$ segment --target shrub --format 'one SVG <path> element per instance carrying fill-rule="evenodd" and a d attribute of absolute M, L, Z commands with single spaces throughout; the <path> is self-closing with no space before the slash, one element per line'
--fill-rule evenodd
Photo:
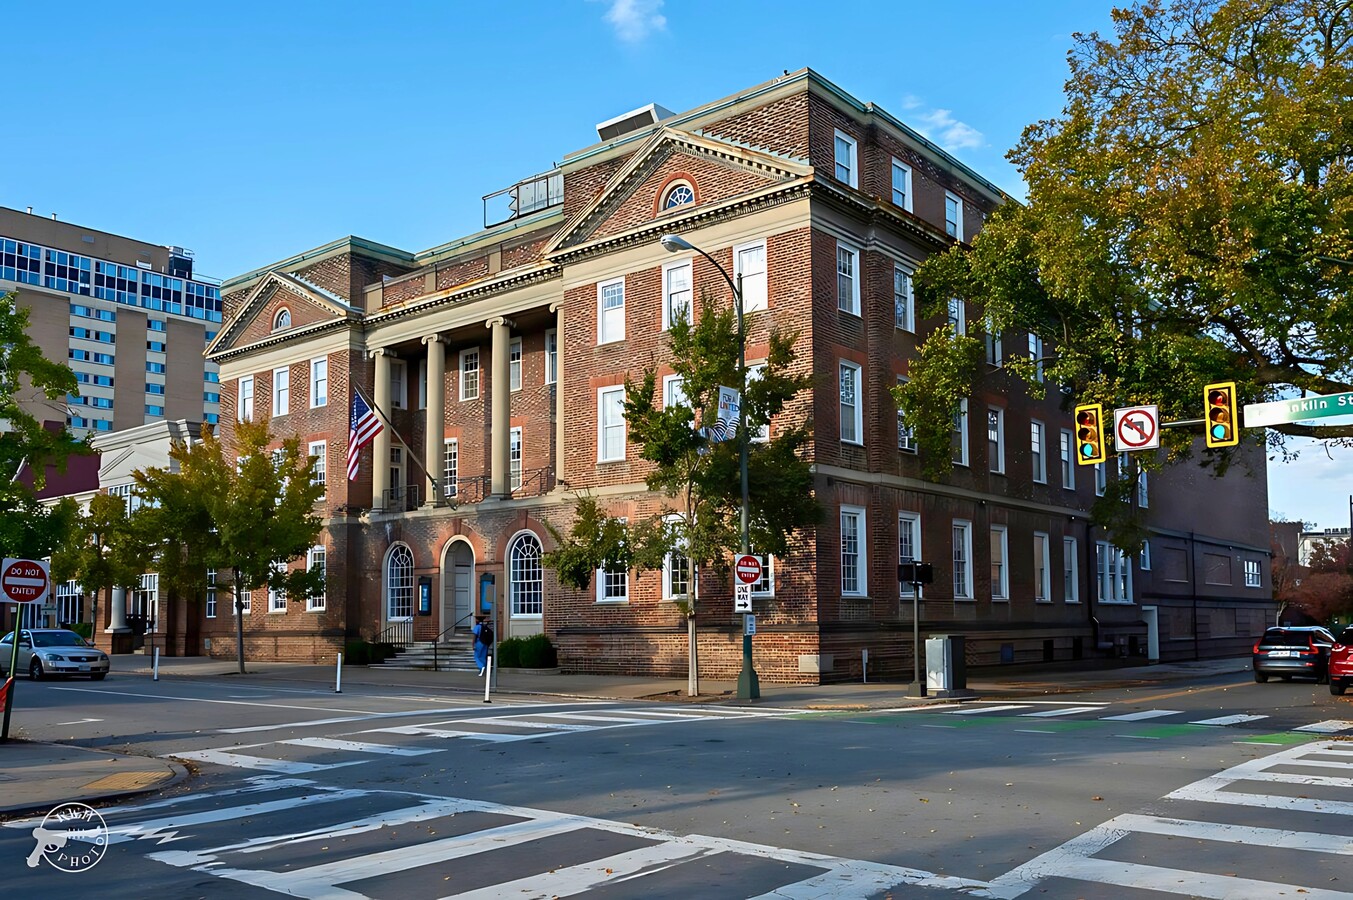
<path fill-rule="evenodd" d="M 557 657 L 555 649 L 547 636 L 542 633 L 526 638 L 522 643 L 520 654 L 521 666 L 525 668 L 553 668 L 557 663 Z"/>
<path fill-rule="evenodd" d="M 365 665 L 370 662 L 371 654 L 371 645 L 363 640 L 347 640 L 344 645 L 344 656 L 343 661 L 345 665 Z"/>
<path fill-rule="evenodd" d="M 516 668 L 521 666 L 521 647 L 526 642 L 521 638 L 512 637 L 499 641 L 496 647 L 494 665 L 498 668 Z"/>
<path fill-rule="evenodd" d="M 69 624 L 69 630 L 79 635 L 83 638 L 88 641 L 92 640 L 93 627 L 92 623 L 84 622 Z"/>

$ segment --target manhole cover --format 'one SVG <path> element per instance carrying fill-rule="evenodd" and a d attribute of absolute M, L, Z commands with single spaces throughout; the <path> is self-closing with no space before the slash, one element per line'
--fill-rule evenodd
<path fill-rule="evenodd" d="M 109 775 L 83 786 L 85 790 L 103 790 L 118 791 L 133 790 L 150 786 L 170 778 L 170 772 L 128 772 Z"/>

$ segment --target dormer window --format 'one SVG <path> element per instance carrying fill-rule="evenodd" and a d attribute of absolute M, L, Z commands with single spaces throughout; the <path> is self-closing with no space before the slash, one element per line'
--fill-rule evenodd
<path fill-rule="evenodd" d="M 273 331 L 277 331 L 290 328 L 292 324 L 291 315 L 288 309 L 282 308 L 276 313 L 273 324 Z"/>
<path fill-rule="evenodd" d="M 668 188 L 661 205 L 662 210 L 665 211 L 693 203 L 695 199 L 693 186 L 686 182 L 676 182 Z"/>

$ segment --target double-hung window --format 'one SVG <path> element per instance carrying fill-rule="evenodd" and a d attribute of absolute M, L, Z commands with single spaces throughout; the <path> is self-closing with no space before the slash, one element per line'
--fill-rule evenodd
<path fill-rule="evenodd" d="M 1050 554 L 1049 537 L 1046 533 L 1034 532 L 1034 563 L 1034 601 L 1039 602 L 1050 602 Z"/>
<path fill-rule="evenodd" d="M 682 552 L 687 546 L 684 537 L 677 540 L 673 550 L 664 556 L 662 579 L 662 599 L 667 600 L 684 600 L 689 598 L 691 588 L 692 574 L 689 558 Z M 665 517 L 665 523 L 670 527 L 681 523 L 681 517 L 673 515 Z"/>
<path fill-rule="evenodd" d="M 992 366 L 999 367 L 1003 364 L 1003 335 L 1001 331 L 988 328 L 985 335 L 986 353 L 986 363 Z"/>
<path fill-rule="evenodd" d="M 598 389 L 598 462 L 618 461 L 625 459 L 626 443 L 626 426 L 624 416 L 624 386 L 617 386 Z"/>
<path fill-rule="evenodd" d="M 692 263 L 690 259 L 678 261 L 663 265 L 663 290 L 662 329 L 667 330 L 680 321 L 689 321 L 692 293 Z"/>
<path fill-rule="evenodd" d="M 509 463 L 510 490 L 515 491 L 521 488 L 523 472 L 522 465 L 522 427 L 515 427 L 510 430 Z"/>
<path fill-rule="evenodd" d="M 240 422 L 252 421 L 254 417 L 254 388 L 255 384 L 253 376 L 245 376 L 238 379 L 238 418 Z"/>
<path fill-rule="evenodd" d="M 1262 577 L 1261 564 L 1259 560 L 1243 559 L 1244 573 L 1244 585 L 1248 588 L 1258 588 L 1262 587 Z"/>
<path fill-rule="evenodd" d="M 860 314 L 859 250 L 838 240 L 836 257 L 837 266 L 838 310 L 859 316 Z"/>
<path fill-rule="evenodd" d="M 455 497 L 458 492 L 458 439 L 454 438 L 444 439 L 443 473 L 442 492 L 444 497 Z"/>
<path fill-rule="evenodd" d="M 1060 455 L 1062 485 L 1065 490 L 1075 490 L 1075 475 L 1074 444 L 1072 432 L 1063 428 L 1060 432 L 1060 445 L 1059 449 Z"/>
<path fill-rule="evenodd" d="M 217 604 L 216 569 L 208 569 L 206 572 L 206 601 L 205 618 L 216 618 L 218 609 Z"/>
<path fill-rule="evenodd" d="M 1047 483 L 1045 425 L 1037 420 L 1031 420 L 1030 437 L 1032 478 L 1035 483 Z"/>
<path fill-rule="evenodd" d="M 289 411 L 290 383 L 289 368 L 284 367 L 273 370 L 273 392 L 272 415 L 276 417 L 287 415 Z"/>
<path fill-rule="evenodd" d="M 328 389 L 328 362 L 327 357 L 310 360 L 310 406 L 313 408 L 326 406 Z"/>
<path fill-rule="evenodd" d="M 892 192 L 891 199 L 893 204 L 908 211 L 912 211 L 911 168 L 899 160 L 893 157 L 891 165 L 891 186 Z"/>
<path fill-rule="evenodd" d="M 1131 581 L 1130 558 L 1119 548 L 1107 541 L 1098 541 L 1096 545 L 1096 559 L 1100 601 L 1106 603 L 1131 603 Z"/>
<path fill-rule="evenodd" d="M 960 408 L 953 421 L 952 449 L 953 453 L 952 460 L 956 465 L 969 466 L 969 449 L 968 428 L 969 402 L 967 398 L 962 398 L 960 402 Z"/>
<path fill-rule="evenodd" d="M 911 275 L 902 265 L 894 264 L 894 290 L 895 328 L 915 332 L 915 314 Z"/>
<path fill-rule="evenodd" d="M 407 409 L 407 368 L 404 360 L 392 359 L 389 363 L 390 401 L 391 407 L 395 409 Z"/>
<path fill-rule="evenodd" d="M 857 141 L 838 129 L 835 133 L 834 139 L 835 161 L 835 177 L 840 181 L 847 184 L 853 188 L 858 186 L 857 147 Z"/>
<path fill-rule="evenodd" d="M 306 609 L 311 612 L 323 611 L 326 607 L 327 595 L 327 550 L 322 544 L 311 547 L 307 557 L 307 570 L 318 575 L 321 585 L 319 590 L 308 595 Z"/>
<path fill-rule="evenodd" d="M 919 513 L 905 512 L 898 512 L 898 538 L 899 562 L 903 563 L 919 561 L 921 557 L 921 521 Z M 910 597 L 915 589 L 913 584 L 904 581 L 899 583 L 900 596 Z"/>
<path fill-rule="evenodd" d="M 322 441 L 308 443 L 308 454 L 314 461 L 314 465 L 311 482 L 318 485 L 323 489 L 326 485 L 327 473 L 327 442 Z M 320 500 L 325 496 L 321 493 Z"/>
<path fill-rule="evenodd" d="M 963 200 L 951 192 L 946 191 L 945 198 L 945 230 L 948 235 L 959 240 L 963 240 Z"/>
<path fill-rule="evenodd" d="M 747 382 L 750 386 L 763 377 L 767 363 L 762 362 L 747 365 Z M 749 431 L 749 441 L 756 443 L 768 441 L 770 436 L 770 423 L 766 422 L 756 429 Z"/>
<path fill-rule="evenodd" d="M 1095 489 L 1096 496 L 1105 496 L 1107 485 L 1107 470 L 1105 462 L 1094 463 Z"/>
<path fill-rule="evenodd" d="M 956 600 L 973 600 L 972 539 L 972 523 L 964 520 L 953 520 L 952 532 L 953 593 Z"/>
<path fill-rule="evenodd" d="M 989 469 L 992 473 L 1003 474 L 1005 470 L 1004 457 L 1004 411 L 1001 407 L 990 406 L 987 413 Z"/>
<path fill-rule="evenodd" d="M 513 338 L 509 343 L 509 386 L 511 391 L 519 391 L 522 387 L 522 355 L 523 351 L 522 338 Z"/>
<path fill-rule="evenodd" d="M 1143 469 L 1139 469 L 1137 479 L 1137 494 L 1138 506 L 1146 509 L 1149 505 L 1149 495 L 1147 477 L 1147 472 Z"/>
<path fill-rule="evenodd" d="M 269 579 L 268 592 L 269 613 L 286 613 L 287 594 L 283 580 L 287 573 L 287 567 L 285 563 L 275 563 L 272 570 L 272 575 Z"/>
<path fill-rule="evenodd" d="M 459 395 L 460 401 L 465 401 L 477 399 L 480 393 L 480 359 L 478 347 L 460 351 L 459 358 L 459 368 L 460 374 Z"/>
<path fill-rule="evenodd" d="M 1071 604 L 1079 603 L 1078 544 L 1076 537 L 1068 536 L 1063 538 L 1063 594 L 1064 602 Z"/>
<path fill-rule="evenodd" d="M 947 315 L 947 320 L 957 335 L 966 335 L 966 311 L 964 301 L 960 298 L 950 298 L 948 302 Z"/>
<path fill-rule="evenodd" d="M 550 329 L 545 332 L 545 384 L 555 384 L 558 379 L 558 334 L 557 329 Z"/>
<path fill-rule="evenodd" d="M 669 409 L 680 406 L 689 407 L 689 401 L 684 392 L 684 379 L 676 374 L 663 377 L 663 401 L 664 409 Z"/>
<path fill-rule="evenodd" d="M 1044 380 L 1044 347 L 1042 339 L 1036 334 L 1030 332 L 1028 336 L 1028 347 L 1030 359 L 1034 362 L 1035 378 L 1041 384 Z"/>
<path fill-rule="evenodd" d="M 907 425 L 903 411 L 899 408 L 897 413 L 898 445 L 899 450 L 912 453 L 918 452 L 914 433 L 914 429 Z M 898 375 L 897 384 L 902 385 L 908 380 L 905 376 Z"/>
<path fill-rule="evenodd" d="M 842 443 L 863 444 L 863 427 L 862 406 L 860 393 L 862 377 L 862 368 L 858 364 L 843 361 L 839 362 L 840 429 Z"/>
<path fill-rule="evenodd" d="M 628 577 L 629 573 L 622 563 L 613 567 L 600 569 L 596 572 L 597 592 L 597 602 L 606 603 L 626 603 L 630 600 L 628 590 L 629 584 Z M 627 520 L 621 518 L 622 523 Z"/>
<path fill-rule="evenodd" d="M 744 309 L 747 313 L 768 309 L 767 253 L 765 240 L 760 240 L 734 247 L 735 278 L 740 275 Z"/>
<path fill-rule="evenodd" d="M 597 287 L 598 297 L 598 343 L 603 344 L 623 340 L 625 336 L 625 285 L 623 277 L 599 283 Z"/>
<path fill-rule="evenodd" d="M 1006 526 L 997 525 L 990 528 L 991 584 L 992 600 L 1009 600 L 1008 533 Z"/>
<path fill-rule="evenodd" d="M 863 596 L 867 594 L 866 529 L 866 512 L 862 507 L 842 506 L 840 510 L 841 553 L 840 558 L 842 595 Z"/>

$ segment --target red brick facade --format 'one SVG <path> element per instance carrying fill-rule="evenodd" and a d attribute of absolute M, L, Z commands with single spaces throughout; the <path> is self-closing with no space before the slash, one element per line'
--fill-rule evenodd
<path fill-rule="evenodd" d="M 756 663 L 763 679 L 786 682 L 857 678 L 866 648 L 872 677 L 910 673 L 911 600 L 898 591 L 899 515 L 919 515 L 920 552 L 937 570 L 922 607 L 924 632 L 968 634 L 969 662 L 1063 660 L 1113 648 L 1118 634 L 1143 638 L 1141 605 L 1180 606 L 1180 594 L 1146 595 L 1152 576 L 1134 571 L 1133 603 L 1109 604 L 1097 600 L 1094 543 L 1086 512 L 1095 499 L 1093 471 L 1077 467 L 1074 488 L 1063 487 L 1058 436 L 1070 424 L 1055 386 L 1038 402 L 994 366 L 968 404 L 968 463 L 939 485 L 923 481 L 917 454 L 898 450 L 897 414 L 889 392 L 936 321 L 918 321 L 916 333 L 897 327 L 894 312 L 894 267 L 908 271 L 945 245 L 945 191 L 963 198 L 966 240 L 1002 198 L 990 185 L 882 114 L 867 112 L 808 71 L 662 124 L 698 136 L 686 143 L 643 135 L 590 149 L 564 161 L 563 204 L 523 233 L 490 234 L 416 267 L 358 247 L 311 263 L 306 253 L 279 268 L 366 311 L 366 320 L 329 312 L 330 327 L 269 343 L 276 307 L 287 301 L 296 326 L 324 321 L 319 305 L 280 294 L 242 309 L 257 275 L 227 285 L 227 316 L 256 317 L 213 355 L 222 366 L 222 422 L 229 441 L 241 375 L 254 377 L 256 412 L 270 410 L 273 368 L 290 369 L 291 406 L 274 428 L 326 446 L 325 546 L 330 588 L 324 612 L 268 612 L 266 596 L 255 596 L 246 632 L 250 653 L 281 658 L 324 659 L 350 638 L 374 638 L 389 626 L 390 578 L 431 579 L 433 615 L 412 617 L 415 639 L 431 639 L 456 622 L 458 586 L 477 593 L 481 576 L 493 575 L 503 636 L 547 632 L 567 670 L 682 675 L 686 664 L 686 622 L 675 604 L 662 598 L 662 573 L 630 573 L 623 603 L 561 588 L 550 570 L 542 572 L 537 616 L 530 554 L 511 557 L 520 540 L 552 546 L 546 523 L 566 529 L 574 494 L 586 491 L 631 520 L 659 513 L 669 502 L 642 489 L 648 468 L 632 445 L 620 461 L 598 461 L 598 391 L 671 363 L 662 329 L 663 264 L 675 260 L 655 247 L 664 230 L 684 234 L 732 273 L 734 246 L 765 240 L 769 308 L 749 315 L 748 360 L 763 354 L 771 326 L 797 333 L 797 367 L 814 381 L 781 415 L 788 421 L 812 420 L 815 435 L 808 452 L 827 519 L 775 565 L 773 596 L 757 599 Z M 364 450 L 357 480 L 344 476 L 351 379 L 370 391 L 389 355 L 368 358 L 377 347 L 393 355 L 402 398 L 378 397 L 393 422 L 403 467 L 391 490 L 373 495 L 373 449 Z M 728 679 L 740 668 L 740 624 L 731 611 L 730 586 L 709 577 L 699 587 L 701 674 Z M 1215 593 L 1235 622 L 1211 635 L 1205 651 L 1219 654 L 1243 643 L 1271 595 L 1267 589 Z M 1266 544 L 1248 532 L 1262 505 L 1238 509 L 1235 526 L 1170 519 L 1170 534 L 1211 533 L 1218 544 L 1259 552 Z M 520 429 L 520 486 L 507 497 L 491 496 L 495 430 Z M 841 507 L 862 509 L 861 591 L 844 592 Z M 842 441 L 839 371 L 842 362 L 860 366 L 860 441 Z M 601 343 L 599 283 L 623 279 L 623 339 Z M 859 311 L 839 309 L 837 260 L 840 242 L 858 251 Z M 692 258 L 693 297 L 731 303 L 727 282 L 708 259 Z M 834 136 L 838 128 L 857 141 L 859 190 L 835 180 Z M 954 523 L 971 528 L 969 598 L 955 598 Z M 445 354 L 442 422 L 429 426 L 428 353 Z M 328 404 L 311 409 L 308 385 L 315 347 L 329 359 Z M 225 610 L 202 627 L 214 655 L 233 653 L 232 620 Z M 891 204 L 892 159 L 912 167 L 911 212 Z M 1005 599 L 993 584 L 992 528 L 1006 528 Z M 675 180 L 689 181 L 698 201 L 669 211 L 658 207 Z M 988 458 L 987 414 L 1002 409 L 1002 465 Z M 444 497 L 444 440 L 457 441 L 455 503 Z M 1192 652 L 1195 638 L 1165 631 L 1162 619 L 1163 656 Z M 520 356 L 494 360 L 495 327 L 520 343 Z M 1074 599 L 1064 584 L 1063 538 L 1075 538 Z M 440 488 L 435 496 L 420 467 L 431 426 L 437 451 L 427 463 Z M 1042 479 L 1036 480 L 1030 427 L 1043 423 Z M 391 552 L 407 545 L 413 568 L 391 574 Z M 1005 356 L 1028 353 L 1026 334 L 1004 336 Z M 466 391 L 465 354 L 477 353 L 477 391 Z M 494 392 L 509 390 L 506 418 L 496 418 Z M 1047 565 L 1035 559 L 1036 535 L 1046 535 Z M 557 339 L 557 361 L 546 359 L 550 339 Z"/>

